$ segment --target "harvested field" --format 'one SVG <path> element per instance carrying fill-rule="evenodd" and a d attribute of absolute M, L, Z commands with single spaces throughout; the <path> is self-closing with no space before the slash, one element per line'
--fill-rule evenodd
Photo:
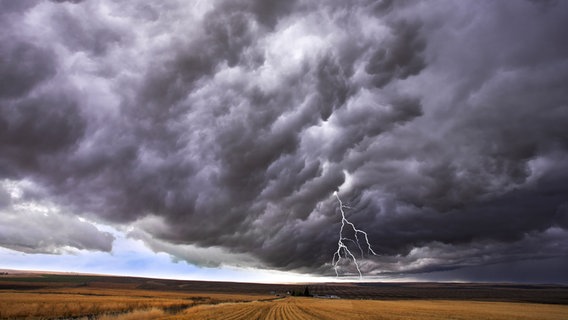
<path fill-rule="evenodd" d="M 337 300 L 289 297 L 285 299 L 265 302 L 254 302 L 238 304 L 223 304 L 212 306 L 200 306 L 188 309 L 181 314 L 167 319 L 225 319 L 229 320 L 250 319 L 361 319 L 494 319 L 543 319 L 565 319 L 568 315 L 568 306 L 498 302 L 448 301 L 444 300 L 434 301 L 429 300 L 385 301 L 363 300 Z"/>
<path fill-rule="evenodd" d="M 567 319 L 568 315 L 568 306 L 495 302 L 482 302 L 431 300 L 382 301 L 366 300 L 337 300 L 289 297 L 284 299 L 265 302 L 255 302 L 239 304 L 223 304 L 212 306 L 200 306 L 188 309 L 178 316 L 166 319 L 221 319 L 233 320 L 246 319 L 265 319 L 269 320 L 284 319 L 403 319 L 409 320 L 416 319 L 494 319 L 540 319 L 544 320 Z"/>
<path fill-rule="evenodd" d="M 262 284 L 173 280 L 104 276 L 57 274 L 20 274 L 0 277 L 0 319 L 83 319 L 87 320 L 142 319 L 382 319 L 568 319 L 568 287 L 548 285 L 413 283 L 337 283 L 315 284 Z M 286 292 L 302 292 L 307 285 L 310 292 L 323 297 L 337 296 L 341 299 L 308 298 L 287 296 Z"/>

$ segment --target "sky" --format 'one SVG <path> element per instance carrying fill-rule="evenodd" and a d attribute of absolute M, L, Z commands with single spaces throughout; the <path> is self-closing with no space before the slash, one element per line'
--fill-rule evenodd
<path fill-rule="evenodd" d="M 49 270 L 194 279 L 263 282 L 359 280 L 359 270 L 364 281 L 475 281 L 568 283 L 568 205 L 568 1 L 417 1 L 200 0 L 126 1 L 100 0 L 0 0 L 0 268 Z M 355 234 L 346 220 L 365 233 Z"/>

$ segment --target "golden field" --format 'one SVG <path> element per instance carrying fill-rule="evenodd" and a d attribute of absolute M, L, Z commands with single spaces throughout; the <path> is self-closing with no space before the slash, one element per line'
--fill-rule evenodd
<path fill-rule="evenodd" d="M 376 319 L 493 319 L 557 319 L 568 320 L 568 286 L 499 284 L 383 283 L 275 284 L 260 284 L 225 282 L 192 281 L 121 277 L 60 274 L 15 274 L 0 277 L 0 319 L 66 319 L 101 320 L 130 319 L 134 320 L 155 319 Z M 342 299 L 309 298 L 289 296 L 284 292 L 301 291 L 308 285 L 311 292 L 320 295 L 337 295 Z"/>
<path fill-rule="evenodd" d="M 0 292 L 0 319 L 45 319 L 68 318 L 109 320 L 114 319 L 225 319 L 229 320 L 248 319 L 411 319 L 520 319 L 564 320 L 568 318 L 568 306 L 564 305 L 500 302 L 485 302 L 442 300 L 408 300 L 398 301 L 327 299 L 296 297 L 277 298 L 270 296 L 210 293 L 203 295 L 138 290 L 94 289 L 60 289 L 58 290 L 39 290 L 32 292 Z"/>
<path fill-rule="evenodd" d="M 277 301 L 243 303 L 239 304 L 223 304 L 212 306 L 199 306 L 185 310 L 182 314 L 165 319 L 225 319 L 229 320 L 248 319 L 368 319 L 394 319 L 398 320 L 425 319 L 532 319 L 568 319 L 568 306 L 495 302 L 441 301 L 424 301 L 420 300 L 402 301 L 346 300 L 336 300 L 288 297 Z"/>
<path fill-rule="evenodd" d="M 38 290 L 26 291 L 0 290 L 0 319 L 44 319 L 80 317 L 100 319 L 104 316 L 114 318 L 119 315 L 126 316 L 131 312 L 144 313 L 151 310 L 153 314 L 171 315 L 193 306 L 203 304 L 217 304 L 223 302 L 241 302 L 272 298 L 272 296 L 223 294 L 208 293 L 207 295 L 149 291 L 132 289 L 91 289 L 62 288 L 54 290 Z"/>

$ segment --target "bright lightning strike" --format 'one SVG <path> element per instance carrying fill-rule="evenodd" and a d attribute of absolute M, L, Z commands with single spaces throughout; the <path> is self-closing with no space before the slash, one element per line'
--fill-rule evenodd
<path fill-rule="evenodd" d="M 342 216 L 341 227 L 339 232 L 338 247 L 333 256 L 332 263 L 334 269 L 337 277 L 339 276 L 338 269 L 342 259 L 352 260 L 359 274 L 359 279 L 362 279 L 362 274 L 356 257 L 346 245 L 344 241 L 350 242 L 356 244 L 360 252 L 362 258 L 364 253 L 363 249 L 361 245 L 359 236 L 363 234 L 368 254 L 377 255 L 373 250 L 369 242 L 367 233 L 361 230 L 357 229 L 353 223 L 346 219 L 344 209 L 349 209 L 349 207 L 343 204 L 337 192 L 333 192 L 339 203 L 339 208 Z M 353 229 L 355 239 L 348 238 L 343 235 L 345 227 Z"/>

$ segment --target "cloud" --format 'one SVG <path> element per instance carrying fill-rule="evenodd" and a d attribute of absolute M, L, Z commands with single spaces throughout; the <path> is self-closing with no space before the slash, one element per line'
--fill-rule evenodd
<path fill-rule="evenodd" d="M 562 238 L 566 234 L 565 163 L 568 152 L 566 93 L 568 48 L 561 32 L 566 29 L 566 5 L 559 3 L 544 6 L 529 2 L 465 4 L 443 0 L 426 8 L 420 3 L 370 2 L 311 4 L 305 2 L 221 1 L 189 5 L 175 0 L 154 4 L 85 1 L 75 5 L 40 1 L 6 7 L 10 21 L 2 35 L 0 103 L 0 178 L 31 181 L 45 190 L 33 199 L 53 203 L 77 215 L 73 223 L 83 226 L 79 217 L 116 225 L 134 224 L 131 235 L 146 242 L 152 249 L 201 265 L 252 263 L 257 267 L 328 274 L 333 271 L 329 264 L 336 245 L 340 219 L 333 193 L 336 189 L 352 209 L 347 212 L 352 221 L 363 228 L 380 256 L 361 260 L 365 271 L 373 274 L 454 268 L 519 259 L 565 256 L 567 247 L 550 245 L 545 254 L 538 255 L 538 244 L 552 244 L 546 235 L 554 230 Z M 105 237 L 91 230 L 96 243 L 76 245 L 107 250 Z M 526 248 L 526 255 L 508 255 L 512 248 Z M 32 240 L 26 250 L 46 250 Z M 19 222 L 10 230 L 33 230 Z M 0 207 L 11 205 L 0 193 Z M 68 241 L 58 239 L 51 246 L 64 246 Z M 17 238 L 12 231 L 3 241 Z"/>
<path fill-rule="evenodd" d="M 0 246 L 27 253 L 44 253 L 59 254 L 76 250 L 93 250 L 110 252 L 114 238 L 110 233 L 99 231 L 95 226 L 76 216 L 63 212 L 53 204 L 42 201 L 27 200 L 25 194 L 27 190 L 34 191 L 34 186 L 27 183 L 20 183 L 8 180 L 4 180 L 1 185 L 2 189 L 1 196 L 4 200 L 0 209 Z"/>
<path fill-rule="evenodd" d="M 85 0 L 49 0 L 56 3 L 63 3 L 67 2 L 75 4 L 83 2 Z"/>
<path fill-rule="evenodd" d="M 151 233 L 156 233 L 156 228 L 160 228 L 166 230 L 170 228 L 158 217 L 154 216 L 147 216 L 142 219 L 137 221 L 133 225 L 132 230 L 127 233 L 127 237 L 132 239 L 141 240 L 152 250 L 157 253 L 166 253 L 174 257 L 174 261 L 185 261 L 194 265 L 209 267 L 211 268 L 216 267 L 227 266 L 245 268 L 254 268 L 262 266 L 262 263 L 253 256 L 249 254 L 237 254 L 229 252 L 221 247 L 212 247 L 204 248 L 186 244 L 172 243 L 158 239 L 153 238 Z M 143 230 L 151 231 L 150 233 Z"/>
<path fill-rule="evenodd" d="M 37 0 L 24 0 L 15 2 L 11 1 L 4 1 L 0 3 L 0 7 L 3 9 L 2 12 L 3 15 L 8 15 L 12 13 L 20 13 L 26 10 L 35 5 L 40 1 Z"/>
<path fill-rule="evenodd" d="M 54 66 L 54 59 L 53 54 L 46 49 L 39 48 L 30 43 L 14 40 L 6 42 L 6 46 L 3 46 L 0 52 L 1 59 L 0 70 L 3 76 L 0 85 L 0 96 L 4 98 L 10 98 L 19 96 L 27 93 L 42 82 L 53 76 L 56 70 Z"/>
<path fill-rule="evenodd" d="M 425 62 L 420 55 L 425 46 L 425 42 L 419 38 L 420 23 L 409 25 L 404 21 L 396 23 L 392 28 L 393 38 L 386 46 L 377 48 L 372 55 L 365 68 L 365 71 L 373 76 L 372 82 L 375 86 L 380 88 L 391 82 L 394 79 L 404 79 L 410 76 L 418 74 L 425 66 Z"/>

